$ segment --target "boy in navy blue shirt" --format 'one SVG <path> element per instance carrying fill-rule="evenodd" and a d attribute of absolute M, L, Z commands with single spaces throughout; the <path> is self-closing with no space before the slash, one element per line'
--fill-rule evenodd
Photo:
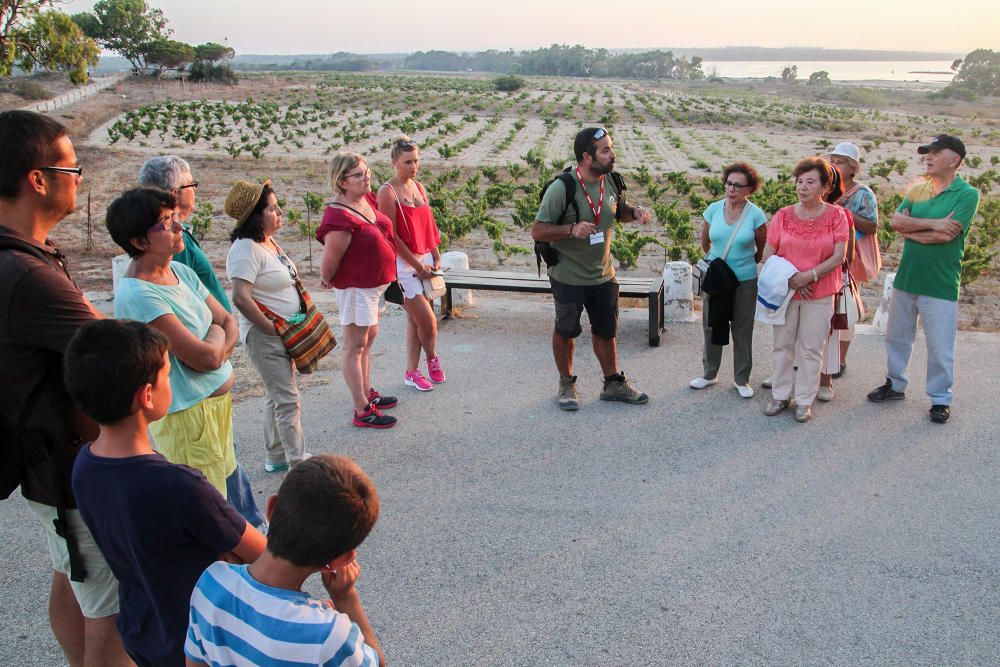
<path fill-rule="evenodd" d="M 221 557 L 252 563 L 265 549 L 265 538 L 239 515 L 198 470 L 170 463 L 151 448 L 147 426 L 165 415 L 171 401 L 166 337 L 145 324 L 126 320 L 102 320 L 82 327 L 68 346 L 65 357 L 65 381 L 71 395 L 84 412 L 101 426 L 100 436 L 80 451 L 73 469 L 72 484 L 83 519 L 119 582 L 120 611 L 117 624 L 126 650 L 138 666 L 183 666 L 189 601 L 194 585 L 206 567 Z"/>

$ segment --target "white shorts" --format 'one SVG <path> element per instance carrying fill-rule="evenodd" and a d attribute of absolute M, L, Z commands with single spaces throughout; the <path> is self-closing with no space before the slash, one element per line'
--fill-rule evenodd
<path fill-rule="evenodd" d="M 423 289 L 422 280 L 416 277 L 412 265 L 405 261 L 401 256 L 397 255 L 396 262 L 397 276 L 403 290 L 405 299 L 412 299 L 423 293 Z M 421 264 L 433 265 L 433 258 L 430 252 L 421 255 L 417 258 Z"/>
<path fill-rule="evenodd" d="M 339 311 L 341 325 L 371 326 L 377 324 L 379 320 L 379 312 L 380 298 L 387 288 L 388 284 L 376 287 L 366 288 L 353 287 L 344 289 L 335 289 L 335 293 Z"/>

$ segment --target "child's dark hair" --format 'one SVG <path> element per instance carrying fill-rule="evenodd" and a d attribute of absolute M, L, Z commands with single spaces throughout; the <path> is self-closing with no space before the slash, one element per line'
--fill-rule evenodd
<path fill-rule="evenodd" d="M 106 214 L 106 226 L 113 240 L 132 258 L 140 256 L 144 253 L 132 243 L 132 239 L 144 237 L 157 222 L 162 210 L 171 210 L 177 207 L 177 199 L 172 193 L 154 188 L 142 187 L 125 191 L 109 205 Z"/>
<path fill-rule="evenodd" d="M 367 536 L 377 520 L 379 511 L 379 498 L 373 483 L 357 464 L 344 456 L 318 455 L 304 461 L 293 468 L 279 488 L 271 517 L 267 548 L 275 556 L 286 560 L 299 567 L 321 568 L 335 558 L 357 547 Z"/>
<path fill-rule="evenodd" d="M 168 340 L 163 334 L 146 324 L 137 321 L 108 319 L 87 323 L 75 334 L 66 349 L 64 360 L 64 380 L 69 394 L 85 414 L 100 424 L 113 424 L 131 415 L 135 393 L 146 384 L 154 384 L 164 363 L 164 354 L 168 348 Z"/>

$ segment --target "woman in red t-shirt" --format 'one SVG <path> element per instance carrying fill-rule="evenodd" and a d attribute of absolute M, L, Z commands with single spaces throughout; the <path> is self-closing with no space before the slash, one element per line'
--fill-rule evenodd
<path fill-rule="evenodd" d="M 396 248 L 391 221 L 377 210 L 371 190 L 371 173 L 361 154 L 343 152 L 333 156 L 330 171 L 330 182 L 335 196 L 332 203 L 326 210 L 316 235 L 317 239 L 324 247 L 321 268 L 322 286 L 335 289 L 343 332 L 343 376 L 351 392 L 355 408 L 352 424 L 359 427 L 388 428 L 395 425 L 396 419 L 380 411 L 397 405 L 396 398 L 379 394 L 370 383 L 370 351 L 378 332 L 379 302 L 388 285 L 396 278 L 395 260 Z"/>
<path fill-rule="evenodd" d="M 425 189 L 415 178 L 419 167 L 419 149 L 416 143 L 403 134 L 392 139 L 391 158 L 396 174 L 378 190 L 378 207 L 393 223 L 397 244 L 396 269 L 404 295 L 404 306 L 408 320 L 407 339 L 407 364 L 404 379 L 405 384 L 421 391 L 431 391 L 434 387 L 433 383 L 445 383 L 445 376 L 436 352 L 437 320 L 431 303 L 424 295 L 422 281 L 431 279 L 434 271 L 441 271 L 441 257 L 438 248 L 440 238 Z M 421 350 L 426 354 L 428 373 L 426 379 L 418 369 Z"/>
<path fill-rule="evenodd" d="M 846 213 L 843 208 L 826 203 L 823 198 L 833 185 L 834 175 L 832 167 L 822 158 L 806 158 L 798 163 L 793 171 L 799 203 L 779 210 L 770 221 L 762 261 L 776 254 L 793 264 L 798 271 L 789 278 L 788 287 L 796 292 L 787 309 L 784 325 L 774 325 L 772 396 L 765 409 L 766 416 L 776 415 L 790 405 L 794 385 L 797 421 L 804 422 L 812 419 L 812 405 L 819 387 L 823 349 L 829 334 L 834 307 L 833 295 L 840 290 L 840 267 L 845 258 L 849 229 Z"/>

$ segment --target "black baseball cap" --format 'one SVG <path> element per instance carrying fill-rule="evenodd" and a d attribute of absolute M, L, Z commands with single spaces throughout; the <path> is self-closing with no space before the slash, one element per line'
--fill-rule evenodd
<path fill-rule="evenodd" d="M 917 150 L 919 154 L 927 154 L 930 150 L 949 149 L 956 153 L 963 159 L 966 157 L 966 149 L 964 143 L 955 136 L 943 134 L 938 136 L 930 143 L 925 145 L 919 146 Z"/>
<path fill-rule="evenodd" d="M 588 127 L 580 131 L 576 136 L 574 143 L 574 154 L 578 162 L 581 161 L 584 154 L 591 145 L 605 136 L 608 135 L 608 131 L 602 127 Z"/>

